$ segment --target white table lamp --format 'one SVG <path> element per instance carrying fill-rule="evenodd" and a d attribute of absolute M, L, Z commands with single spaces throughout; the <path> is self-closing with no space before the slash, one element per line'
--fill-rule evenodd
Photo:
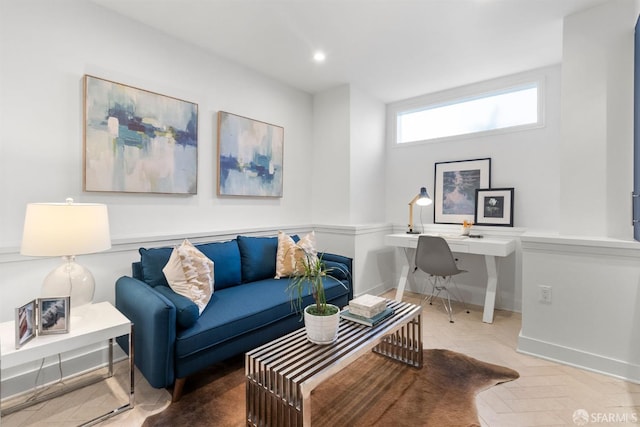
<path fill-rule="evenodd" d="M 27 205 L 21 250 L 21 254 L 32 256 L 63 256 L 63 264 L 48 274 L 44 280 L 42 287 L 42 297 L 53 297 L 70 295 L 72 308 L 92 302 L 95 290 L 95 281 L 90 271 L 75 262 L 75 255 L 94 253 L 109 249 L 111 245 L 107 207 L 103 204 L 95 204 L 73 203 L 73 199 L 68 198 L 65 203 L 31 203 Z"/>
<path fill-rule="evenodd" d="M 419 234 L 419 231 L 414 231 L 413 226 L 413 205 L 416 204 L 420 206 L 427 206 L 432 204 L 432 200 L 429 195 L 425 187 L 421 187 L 419 192 L 409 203 L 409 221 L 407 234 Z"/>

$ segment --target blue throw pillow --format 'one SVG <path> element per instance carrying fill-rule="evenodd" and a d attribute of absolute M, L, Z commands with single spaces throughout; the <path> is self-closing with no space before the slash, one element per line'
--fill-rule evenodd
<path fill-rule="evenodd" d="M 171 301 L 176 306 L 176 323 L 182 328 L 188 328 L 194 325 L 198 319 L 200 315 L 198 306 L 192 301 L 190 299 L 176 293 L 168 286 L 158 286 L 154 289 Z"/>
<path fill-rule="evenodd" d="M 206 256 L 214 262 L 214 277 L 215 289 L 219 290 L 242 283 L 241 259 L 237 241 L 232 240 L 225 242 L 218 242 L 196 245 L 197 248 Z"/>
<path fill-rule="evenodd" d="M 275 277 L 276 267 L 277 245 L 278 244 L 277 237 L 258 237 L 238 236 L 237 241 L 240 253 L 241 261 L 242 280 L 244 283 L 271 278 Z"/>
<path fill-rule="evenodd" d="M 326 261 L 322 260 L 323 263 L 327 269 L 331 269 L 328 274 L 333 277 L 341 281 L 349 279 L 348 274 L 348 269 L 345 264 L 333 261 Z"/>
<path fill-rule="evenodd" d="M 174 248 L 154 248 L 152 249 L 140 248 L 139 252 L 141 256 L 141 263 L 143 276 L 143 280 L 151 286 L 153 287 L 160 286 L 169 286 L 162 270 L 167 263 Z"/>

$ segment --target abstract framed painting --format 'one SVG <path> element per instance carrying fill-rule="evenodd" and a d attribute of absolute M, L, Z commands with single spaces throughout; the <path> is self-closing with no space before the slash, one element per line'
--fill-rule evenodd
<path fill-rule="evenodd" d="M 282 197 L 283 193 L 283 156 L 284 128 L 263 122 L 226 112 L 219 111 L 218 116 L 218 186 L 217 195 L 225 196 Z"/>
<path fill-rule="evenodd" d="M 491 181 L 491 158 L 482 158 L 470 160 L 441 162 L 435 164 L 434 215 L 434 223 L 461 224 L 465 221 L 472 222 L 475 216 L 476 199 L 476 190 L 482 188 L 489 188 Z"/>
<path fill-rule="evenodd" d="M 84 75 L 84 160 L 83 191 L 177 194 L 197 194 L 198 104 L 92 76 Z"/>
<path fill-rule="evenodd" d="M 498 188 L 494 189 L 476 189 L 476 196 L 475 223 L 477 225 L 504 226 L 513 227 L 514 188 Z"/>

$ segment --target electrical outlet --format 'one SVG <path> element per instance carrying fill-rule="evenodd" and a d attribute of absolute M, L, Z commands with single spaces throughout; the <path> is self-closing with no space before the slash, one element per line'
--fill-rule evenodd
<path fill-rule="evenodd" d="M 543 285 L 539 285 L 539 301 L 543 303 L 550 304 L 551 304 L 552 300 L 552 287 L 550 286 Z"/>

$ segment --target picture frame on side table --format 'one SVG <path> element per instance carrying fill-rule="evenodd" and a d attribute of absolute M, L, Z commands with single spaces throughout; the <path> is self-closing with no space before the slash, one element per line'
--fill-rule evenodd
<path fill-rule="evenodd" d="M 178 194 L 197 195 L 198 135 L 198 104 L 85 74 L 84 79 L 84 121 L 83 190 L 90 192 L 114 192 L 137 193 Z"/>
<path fill-rule="evenodd" d="M 283 194 L 283 159 L 284 127 L 274 125 L 222 111 L 218 111 L 218 179 L 217 192 L 218 196 L 240 196 L 281 198 Z"/>
<path fill-rule="evenodd" d="M 435 163 L 434 196 L 434 223 L 453 224 L 462 224 L 466 221 L 470 222 L 474 220 L 476 203 L 476 190 L 482 188 L 491 188 L 491 158 L 486 158 Z"/>
<path fill-rule="evenodd" d="M 17 350 L 37 335 L 36 316 L 37 307 L 36 304 L 36 300 L 33 300 L 15 309 L 15 347 Z"/>
<path fill-rule="evenodd" d="M 69 333 L 70 315 L 70 296 L 58 297 L 42 298 L 38 299 L 38 335 Z"/>
<path fill-rule="evenodd" d="M 514 199 L 514 188 L 498 188 L 494 189 L 476 189 L 476 211 L 474 223 L 478 225 L 503 226 L 513 227 Z"/>

